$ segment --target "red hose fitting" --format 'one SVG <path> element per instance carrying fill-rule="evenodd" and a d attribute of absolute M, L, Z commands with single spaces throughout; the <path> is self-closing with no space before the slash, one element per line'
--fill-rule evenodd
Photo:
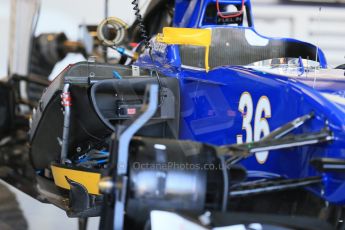
<path fill-rule="evenodd" d="M 66 93 L 62 93 L 61 96 L 61 103 L 64 107 L 68 107 L 72 106 L 72 102 L 70 101 L 72 101 L 71 97 L 70 92 L 64 92 Z"/>

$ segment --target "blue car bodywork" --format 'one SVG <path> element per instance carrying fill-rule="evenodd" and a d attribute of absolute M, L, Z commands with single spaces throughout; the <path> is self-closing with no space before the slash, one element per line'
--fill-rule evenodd
<path fill-rule="evenodd" d="M 240 162 L 248 171 L 248 179 L 277 178 L 303 178 L 313 176 L 322 176 L 323 186 L 316 186 L 307 188 L 332 204 L 345 204 L 345 176 L 344 171 L 319 172 L 309 163 L 314 158 L 329 158 L 339 160 L 345 159 L 345 105 L 344 100 L 345 78 L 323 77 L 317 77 L 312 73 L 294 77 L 287 75 L 274 73 L 242 65 L 225 65 L 215 66 L 208 72 L 198 68 L 192 68 L 184 66 L 181 60 L 179 45 L 163 45 L 152 38 L 152 55 L 154 63 L 147 52 L 141 55 L 136 64 L 143 68 L 154 69 L 167 76 L 176 78 L 180 81 L 181 95 L 180 121 L 179 138 L 219 145 L 256 141 L 275 129 L 296 118 L 314 111 L 315 118 L 293 132 L 297 134 L 321 130 L 327 125 L 333 133 L 333 141 L 326 143 L 271 151 L 267 153 L 258 153 Z M 321 70 L 328 66 L 323 52 L 311 44 L 288 38 L 269 38 L 258 35 L 254 28 L 250 1 L 245 1 L 248 22 L 247 25 L 234 26 L 214 25 L 204 22 L 204 18 L 207 7 L 211 4 L 215 4 L 215 0 L 177 0 L 175 6 L 174 27 L 180 27 L 195 28 L 249 30 L 257 36 L 270 41 L 292 42 L 315 48 Z M 240 4 L 242 1 L 220 1 L 221 4 Z M 231 44 L 232 37 L 226 37 L 227 41 Z"/>

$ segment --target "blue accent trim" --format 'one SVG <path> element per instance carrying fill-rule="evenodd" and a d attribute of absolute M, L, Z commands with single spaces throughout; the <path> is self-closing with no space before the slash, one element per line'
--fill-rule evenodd
<path fill-rule="evenodd" d="M 113 70 L 113 77 L 118 79 L 122 79 L 122 77 L 117 71 Z"/>
<path fill-rule="evenodd" d="M 103 160 L 99 160 L 96 162 L 101 164 L 102 163 L 107 163 L 108 161 L 108 159 L 104 159 Z"/>
<path fill-rule="evenodd" d="M 109 151 L 100 151 L 97 153 L 99 153 L 103 155 L 109 155 Z"/>

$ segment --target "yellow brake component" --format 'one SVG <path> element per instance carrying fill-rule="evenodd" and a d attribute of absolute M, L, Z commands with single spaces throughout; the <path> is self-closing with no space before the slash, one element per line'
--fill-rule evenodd
<path fill-rule="evenodd" d="M 160 42 L 168 44 L 185 45 L 203 46 L 206 48 L 205 53 L 205 68 L 207 72 L 209 69 L 209 48 L 211 44 L 211 30 L 209 29 L 182 28 L 167 27 L 163 27 L 163 33 L 157 35 L 157 41 Z"/>
<path fill-rule="evenodd" d="M 100 195 L 98 185 L 101 178 L 101 174 L 97 172 L 94 172 L 77 169 L 72 169 L 65 166 L 54 164 L 55 165 L 51 165 L 52 172 L 54 179 L 55 184 L 59 187 L 70 190 L 70 186 L 66 179 L 66 177 L 71 180 L 81 184 L 87 189 L 88 193 L 96 195 Z"/>

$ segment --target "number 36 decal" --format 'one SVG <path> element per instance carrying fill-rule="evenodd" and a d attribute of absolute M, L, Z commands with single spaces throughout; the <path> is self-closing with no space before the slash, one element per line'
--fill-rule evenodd
<path fill-rule="evenodd" d="M 252 127 L 252 122 L 254 109 L 252 97 L 249 92 L 243 92 L 240 98 L 238 110 L 243 114 L 242 130 L 245 130 L 246 134 L 246 138 L 245 142 L 248 143 L 255 141 L 259 141 L 261 138 L 261 136 L 267 136 L 270 132 L 270 128 L 267 119 L 271 117 L 271 107 L 269 99 L 265 96 L 261 96 L 258 102 L 255 110 L 254 125 L 254 130 Z M 263 152 L 259 152 L 255 154 L 257 160 L 260 164 L 264 164 L 268 157 L 268 150 Z M 243 143 L 243 134 L 238 134 L 237 137 L 237 143 L 239 144 Z"/>

